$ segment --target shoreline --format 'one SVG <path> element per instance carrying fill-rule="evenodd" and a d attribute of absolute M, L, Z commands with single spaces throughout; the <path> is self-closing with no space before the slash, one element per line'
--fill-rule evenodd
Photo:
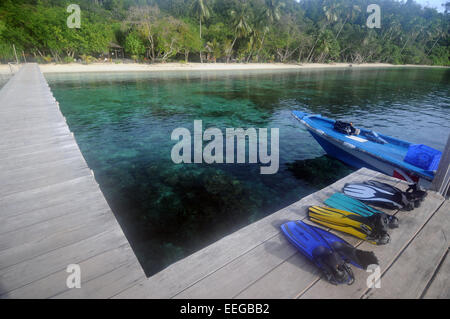
<path fill-rule="evenodd" d="M 226 70 L 292 70 L 328 68 L 394 68 L 449 68 L 445 66 L 417 65 L 396 65 L 384 63 L 368 63 L 362 64 L 340 63 L 320 64 L 322 63 L 289 64 L 279 63 L 191 63 L 179 63 L 175 62 L 171 63 L 145 64 L 137 63 L 101 63 L 83 64 L 79 63 L 61 64 L 40 64 L 39 67 L 43 73 L 67 73 L 90 72 L 144 72 L 167 71 L 203 71 Z M 19 69 L 15 64 L 10 67 L 8 64 L 0 64 L 0 74 L 11 74 L 11 70 L 16 71 Z"/>

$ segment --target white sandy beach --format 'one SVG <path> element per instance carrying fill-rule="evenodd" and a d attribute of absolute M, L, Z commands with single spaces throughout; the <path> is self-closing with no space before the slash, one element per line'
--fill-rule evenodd
<path fill-rule="evenodd" d="M 440 66 L 417 65 L 397 65 L 381 63 L 356 64 L 342 63 L 318 64 L 320 63 L 298 64 L 268 63 L 202 63 L 170 63 L 150 64 L 128 63 L 98 63 L 86 64 L 73 63 L 69 64 L 40 64 L 41 72 L 46 73 L 79 72 L 112 72 L 153 71 L 169 71 L 192 70 L 256 70 L 279 69 L 298 69 L 321 68 L 346 68 L 350 67 L 359 68 L 401 67 L 438 67 Z M 0 67 L 0 74 L 9 74 L 13 71 L 17 71 L 21 65 L 8 65 L 2 64 Z"/>

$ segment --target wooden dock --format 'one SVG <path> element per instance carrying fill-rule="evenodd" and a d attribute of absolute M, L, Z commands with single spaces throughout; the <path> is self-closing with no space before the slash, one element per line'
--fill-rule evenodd
<path fill-rule="evenodd" d="M 381 288 L 369 289 L 366 283 L 369 273 L 354 267 L 356 282 L 350 286 L 344 285 L 334 286 L 321 279 L 315 267 L 296 250 L 284 237 L 279 228 L 282 223 L 291 220 L 305 219 L 308 205 L 321 205 L 326 198 L 336 191 L 340 191 L 346 182 L 374 179 L 386 182 L 401 188 L 406 188 L 405 184 L 397 180 L 367 169 L 362 169 L 319 191 L 306 197 L 291 205 L 230 235 L 174 264 L 157 274 L 118 294 L 116 298 L 385 298 L 450 298 L 450 278 L 448 253 L 450 234 L 449 201 L 436 193 L 430 193 L 420 207 L 410 211 L 390 211 L 400 219 L 400 227 L 391 231 L 391 243 L 384 246 L 375 246 L 350 236 L 338 234 L 361 249 L 374 251 L 380 262 L 381 274 Z"/>
<path fill-rule="evenodd" d="M 50 89 L 37 64 L 27 64 L 0 90 L 0 298 L 110 298 L 146 277 L 87 165 Z M 81 272 L 81 288 L 68 289 L 66 281 L 70 273 L 66 272 L 69 264 L 79 264 Z"/>
<path fill-rule="evenodd" d="M 356 280 L 352 286 L 334 286 L 321 279 L 316 268 L 290 245 L 281 233 L 279 227 L 284 221 L 305 219 L 308 205 L 318 205 L 348 182 L 376 179 L 405 189 L 405 184 L 397 180 L 367 169 L 362 169 L 311 195 L 232 234 L 168 267 L 150 278 L 146 278 L 135 256 L 92 175 L 37 65 L 27 64 L 0 90 L 0 296 L 6 298 L 285 298 L 450 298 L 450 261 L 448 255 L 450 234 L 449 201 L 432 191 L 421 206 L 411 211 L 389 211 L 400 219 L 400 227 L 391 231 L 391 243 L 384 246 L 375 246 L 349 236 L 340 235 L 359 248 L 374 251 L 380 261 L 381 273 L 381 288 L 368 288 L 366 282 L 369 273 L 354 268 Z M 81 268 L 81 288 L 68 289 L 66 266 L 77 263 Z"/>

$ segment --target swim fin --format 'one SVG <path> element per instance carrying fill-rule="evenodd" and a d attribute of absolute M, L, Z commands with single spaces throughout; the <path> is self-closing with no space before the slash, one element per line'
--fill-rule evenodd
<path fill-rule="evenodd" d="M 405 195 L 408 201 L 413 202 L 415 207 L 419 207 L 421 201 L 426 197 L 427 193 L 426 191 L 421 189 L 419 185 L 415 184 L 411 184 L 405 192 L 402 191 L 398 188 L 394 186 L 374 180 L 368 180 L 367 184 L 380 188 L 392 193 L 400 193 Z"/>
<path fill-rule="evenodd" d="M 398 221 L 397 217 L 387 214 L 370 206 L 369 206 L 358 200 L 347 196 L 341 193 L 335 193 L 323 202 L 327 205 L 327 206 L 341 210 L 352 212 L 360 215 L 364 217 L 369 217 L 375 214 L 379 214 L 384 215 L 388 218 L 388 224 L 389 228 L 398 228 Z"/>
<path fill-rule="evenodd" d="M 352 264 L 357 267 L 363 269 L 367 269 L 368 266 L 372 264 L 378 264 L 378 260 L 373 252 L 366 251 L 357 249 L 351 245 L 343 239 L 337 236 L 330 232 L 316 226 L 308 225 L 321 235 L 334 250 L 338 252 L 345 261 Z"/>
<path fill-rule="evenodd" d="M 309 206 L 308 215 L 311 221 L 333 229 L 347 233 L 359 238 L 366 240 L 371 243 L 379 245 L 386 244 L 391 240 L 387 232 L 388 218 L 384 215 L 376 214 L 366 217 L 347 211 L 332 208 L 315 206 Z"/>
<path fill-rule="evenodd" d="M 365 269 L 372 264 L 378 264 L 378 261 L 374 253 L 357 249 L 341 238 L 323 229 L 305 223 L 301 221 L 292 221 L 286 223 L 281 226 L 283 232 L 291 243 L 304 255 L 319 267 L 327 279 L 332 283 L 336 284 L 343 283 L 352 284 L 354 280 L 352 269 L 345 263 L 350 263 L 359 268 Z"/>
<path fill-rule="evenodd" d="M 412 210 L 414 207 L 414 202 L 409 201 L 406 196 L 403 192 L 397 192 L 393 187 L 388 188 L 384 186 L 379 185 L 377 181 L 371 181 L 376 183 L 371 184 L 365 183 L 354 183 L 346 184 L 343 189 L 343 193 L 348 196 L 357 199 L 366 203 L 374 205 L 391 209 L 399 209 Z"/>
<path fill-rule="evenodd" d="M 292 221 L 286 223 L 281 226 L 281 230 L 285 234 L 287 238 L 298 250 L 318 267 L 328 281 L 334 284 L 341 284 L 343 283 L 352 284 L 354 280 L 354 276 L 351 269 L 337 252 L 333 250 L 326 240 L 308 225 L 300 221 L 296 222 Z"/>

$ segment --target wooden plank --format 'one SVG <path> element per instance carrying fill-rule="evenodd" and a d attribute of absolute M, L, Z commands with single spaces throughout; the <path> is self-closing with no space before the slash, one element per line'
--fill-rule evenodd
<path fill-rule="evenodd" d="M 7 249 L 29 242 L 32 242 L 42 240 L 47 236 L 52 236 L 56 233 L 84 223 L 87 218 L 94 218 L 99 215 L 103 215 L 109 208 L 105 201 L 97 198 L 90 199 L 90 204 L 86 210 L 85 208 L 85 213 L 76 212 L 65 214 L 49 220 L 40 223 L 36 223 L 29 226 L 18 229 L 19 230 L 5 232 L 4 234 L 0 235 L 0 252 Z"/>
<path fill-rule="evenodd" d="M 1 270 L 44 254 L 56 249 L 87 239 L 101 232 L 109 230 L 117 226 L 116 222 L 108 211 L 103 211 L 97 214 L 92 214 L 82 222 L 72 225 L 67 221 L 62 230 L 53 232 L 47 231 L 40 234 L 40 238 L 34 241 L 30 241 L 28 236 L 23 233 L 21 239 L 25 237 L 25 242 L 0 251 L 0 270 Z"/>
<path fill-rule="evenodd" d="M 422 294 L 441 260 L 447 251 L 450 243 L 450 221 L 448 214 L 450 211 L 450 202 L 446 201 L 420 231 L 416 237 L 401 254 L 390 268 L 382 275 L 380 283 L 382 287 L 369 290 L 364 296 L 368 298 L 419 298 Z"/>
<path fill-rule="evenodd" d="M 440 196 L 433 193 L 430 193 L 419 208 L 414 209 L 414 211 L 399 211 L 396 215 L 399 220 L 399 228 L 395 229 L 390 232 L 391 242 L 386 245 L 378 246 L 372 245 L 366 242 L 362 242 L 358 247 L 359 249 L 373 251 L 378 258 L 382 274 L 392 265 L 398 256 L 418 233 L 421 228 L 432 215 L 433 212 L 442 204 L 442 200 Z M 366 283 L 369 273 L 363 270 L 353 267 L 355 278 L 355 282 L 350 286 L 333 286 L 323 280 L 319 281 L 309 289 L 299 294 L 299 298 L 361 298 L 367 290 L 367 285 Z"/>
<path fill-rule="evenodd" d="M 89 297 L 89 293 L 85 292 L 85 288 L 89 289 L 90 282 L 99 278 L 103 275 L 109 273 L 113 270 L 128 264 L 133 258 L 134 254 L 128 243 L 108 250 L 101 253 L 78 262 L 81 272 L 81 288 L 74 288 Z M 69 275 L 64 268 L 38 280 L 29 283 L 19 288 L 13 290 L 4 295 L 0 296 L 0 298 L 50 298 L 72 290 L 67 287 L 66 280 Z M 111 284 L 109 281 L 103 280 L 105 286 Z M 111 291 L 110 296 L 114 295 L 118 291 Z M 111 278 L 112 281 L 117 278 Z"/>
<path fill-rule="evenodd" d="M 28 123 L 32 123 L 33 125 L 26 128 L 18 128 L 16 123 L 12 122 L 13 119 L 9 117 L 10 121 L 6 122 L 0 122 L 0 128 L 4 133 L 6 138 L 8 138 L 20 135 L 28 134 L 32 134 L 47 133 L 47 130 L 51 132 L 56 129 L 60 129 L 67 128 L 67 125 L 63 118 L 56 120 L 56 119 L 51 122 L 47 119 L 41 119 L 41 122 L 30 121 L 29 117 L 27 120 Z M 18 119 L 23 120 L 23 116 Z"/>
<path fill-rule="evenodd" d="M 142 268 L 138 263 L 130 261 L 129 257 L 125 264 L 120 266 L 109 272 L 104 272 L 104 274 L 81 285 L 82 289 L 70 289 L 65 292 L 52 297 L 56 299 L 69 298 L 109 298 L 129 287 L 141 281 L 143 274 Z M 115 265 L 117 265 L 117 261 L 115 261 Z"/>
<path fill-rule="evenodd" d="M 92 212 L 96 205 L 104 209 L 110 209 L 106 202 L 107 201 L 100 200 L 102 195 L 98 189 L 93 191 L 88 191 L 72 194 L 64 201 L 62 203 L 47 207 L 7 217 L 0 217 L 0 235 L 4 235 L 18 230 L 22 230 L 41 223 L 54 221 L 54 219 L 63 216 L 68 216 L 75 213 L 81 219 L 85 218 Z"/>
<path fill-rule="evenodd" d="M 36 163 L 44 164 L 53 163 L 57 163 L 63 160 L 69 160 L 79 158 L 79 150 L 73 145 L 64 152 L 39 152 L 24 156 L 17 156 L 2 160 L 0 163 L 0 170 L 11 171 L 17 169 L 21 169 L 32 166 Z"/>
<path fill-rule="evenodd" d="M 312 194 L 297 202 L 248 226 L 234 233 L 227 236 L 215 243 L 172 265 L 161 272 L 155 275 L 118 295 L 119 298 L 169 298 L 174 296 L 212 274 L 237 258 L 244 255 L 276 235 L 280 232 L 279 227 L 284 221 L 289 220 L 301 219 L 305 216 L 306 208 L 318 195 L 322 200 L 325 195 L 330 195 L 338 189 L 342 188 L 343 184 L 348 181 L 356 175 L 363 179 L 371 178 L 379 173 L 366 169 L 362 169 L 357 172 L 331 185 L 319 192 Z"/>
<path fill-rule="evenodd" d="M 38 188 L 54 184 L 84 176 L 91 175 L 91 173 L 86 164 L 79 158 L 59 161 L 58 163 L 48 163 L 28 169 L 21 169 L 16 172 L 11 171 L 0 176 L 5 182 L 0 185 L 0 196 L 6 196 L 15 193 Z"/>
<path fill-rule="evenodd" d="M 423 294 L 422 298 L 427 299 L 450 299 L 450 259 L 448 255 L 448 250 L 434 277 L 430 285 Z"/>
<path fill-rule="evenodd" d="M 295 248 L 289 244 L 282 234 L 278 233 L 272 238 L 264 242 L 242 256 L 234 260 L 199 282 L 176 295 L 175 298 L 231 298 L 252 283 L 269 272 L 285 260 L 296 254 Z"/>
<path fill-rule="evenodd" d="M 117 227 L 106 232 L 100 233 L 87 239 L 78 242 L 55 250 L 4 269 L 0 270 L 0 296 L 30 283 L 43 278 L 59 271 L 65 270 L 69 264 L 78 264 L 82 261 L 104 252 L 113 248 L 121 246 L 127 242 L 121 230 Z"/>
<path fill-rule="evenodd" d="M 0 221 L 4 221 L 4 219 L 22 214 L 40 210 L 54 206 L 64 204 L 70 201 L 81 201 L 84 197 L 86 192 L 94 192 L 99 190 L 98 185 L 96 184 L 92 175 L 88 175 L 57 183 L 38 188 L 12 194 L 6 196 L 0 197 Z M 58 197 L 54 195 L 58 193 Z M 80 203 L 79 202 L 75 202 L 74 204 Z"/>
<path fill-rule="evenodd" d="M 67 147 L 73 147 L 76 143 L 74 139 L 70 134 L 65 136 L 56 138 L 48 140 L 39 141 L 39 143 L 28 145 L 11 145 L 8 149 L 4 149 L 0 148 L 0 160 L 5 158 L 9 158 L 15 156 L 20 156 L 35 153 L 39 151 L 46 151 L 51 152 L 64 150 Z"/>

